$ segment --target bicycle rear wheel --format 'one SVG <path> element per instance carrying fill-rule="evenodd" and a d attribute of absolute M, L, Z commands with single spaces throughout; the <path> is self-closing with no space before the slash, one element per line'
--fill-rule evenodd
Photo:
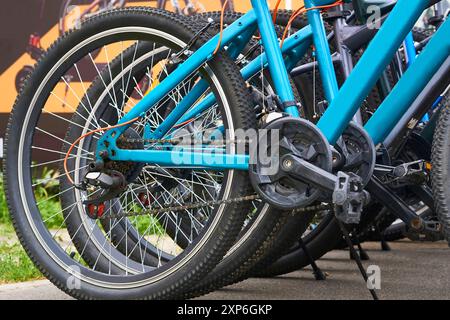
<path fill-rule="evenodd" d="M 70 185 L 66 175 L 59 170 L 67 149 L 78 134 L 114 123 L 131 107 L 127 86 L 134 81 L 122 83 L 122 96 L 113 95 L 119 93 L 105 84 L 104 94 L 112 96 L 107 100 L 97 97 L 97 101 L 91 101 L 87 83 L 83 81 L 85 73 L 93 73 L 101 77 L 104 67 L 112 79 L 109 59 L 114 51 L 119 53 L 128 48 L 137 48 L 144 43 L 158 44 L 148 53 L 147 60 L 164 51 L 167 55 L 165 60 L 185 46 L 197 30 L 190 21 L 164 11 L 138 8 L 109 12 L 88 20 L 81 29 L 69 32 L 52 47 L 38 65 L 15 104 L 8 126 L 5 168 L 7 197 L 12 219 L 20 240 L 32 260 L 45 276 L 61 289 L 76 298 L 117 299 L 131 299 L 140 298 L 167 299 L 176 297 L 190 288 L 216 266 L 233 244 L 242 227 L 246 213 L 250 211 L 250 203 L 242 202 L 205 207 L 204 219 L 185 247 L 180 247 L 157 217 L 148 216 L 140 198 L 133 195 L 138 188 L 146 190 L 157 183 L 167 188 L 167 184 L 153 174 L 153 179 L 149 182 L 147 170 L 153 170 L 153 164 L 145 164 L 143 169 L 134 163 L 112 163 L 130 173 L 127 190 L 106 205 L 106 211 L 133 210 L 147 215 L 146 225 L 142 227 L 132 219 L 114 218 L 126 222 L 125 232 L 130 225 L 129 239 L 139 231 L 139 239 L 152 245 L 151 250 L 138 250 L 143 254 L 139 260 L 132 251 L 118 245 L 112 219 L 108 220 L 109 227 L 89 217 L 84 201 L 96 190 L 80 190 Z M 255 127 L 255 118 L 246 87 L 237 68 L 224 54 L 218 54 L 214 59 L 190 76 L 168 95 L 167 100 L 189 91 L 188 86 L 201 75 L 209 84 L 209 92 L 214 95 L 217 104 L 200 116 L 213 129 L 223 125 L 232 140 L 235 129 L 250 129 Z M 215 193 L 203 192 L 200 201 L 233 199 L 249 195 L 250 189 L 245 172 L 227 171 L 210 173 L 218 177 L 214 185 L 217 189 Z M 99 136 L 91 136 L 71 152 L 68 167 L 75 171 L 70 173 L 78 184 L 83 173 L 83 167 L 93 160 L 95 143 Z M 157 208 L 185 203 L 184 191 L 192 190 L 176 174 L 172 174 L 172 189 L 160 191 L 161 206 L 155 200 Z M 131 138 L 153 123 L 150 113 L 132 126 Z M 90 54 L 98 49 L 105 58 L 106 65 L 93 60 Z M 191 220 L 199 214 L 197 209 L 185 209 L 186 217 Z M 68 72 L 78 77 L 78 83 L 66 83 L 65 76 Z M 196 41 L 199 47 L 208 39 L 202 36 Z M 163 221 L 171 220 L 172 212 L 165 212 Z M 102 105 L 104 101 L 114 101 L 114 104 Z M 164 63 L 159 70 L 165 70 Z"/>
<path fill-rule="evenodd" d="M 73 28 L 81 25 L 82 20 L 86 19 L 96 14 L 102 13 L 108 10 L 116 9 L 121 8 L 125 5 L 126 0 L 100 0 L 97 5 L 90 7 L 95 2 L 92 0 L 66 0 L 62 2 L 60 9 L 60 16 L 58 25 L 60 37 L 64 34 L 64 33 Z M 85 6 L 82 8 L 78 6 Z"/>
<path fill-rule="evenodd" d="M 209 0 L 208 1 L 200 0 L 162 0 L 158 0 L 157 4 L 159 8 L 168 10 L 171 9 L 178 14 L 189 16 L 192 16 L 196 14 L 203 13 L 207 12 L 210 8 L 205 4 L 217 4 L 214 9 L 217 10 L 223 7 L 226 0 L 217 0 L 213 1 Z M 225 11 L 230 12 L 235 12 L 234 0 L 229 0 L 225 8 Z M 168 6 L 169 1 L 171 6 Z"/>

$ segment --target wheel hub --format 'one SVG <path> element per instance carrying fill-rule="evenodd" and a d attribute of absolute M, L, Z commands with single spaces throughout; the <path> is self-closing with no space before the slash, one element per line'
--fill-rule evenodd
<path fill-rule="evenodd" d="M 106 161 L 105 164 L 105 169 L 120 172 L 126 179 L 127 183 L 131 183 L 135 181 L 138 177 L 142 171 L 144 164 L 134 162 L 112 161 Z M 117 143 L 118 148 L 128 150 L 144 150 L 144 143 L 141 136 L 132 128 L 129 128 L 118 138 Z"/>

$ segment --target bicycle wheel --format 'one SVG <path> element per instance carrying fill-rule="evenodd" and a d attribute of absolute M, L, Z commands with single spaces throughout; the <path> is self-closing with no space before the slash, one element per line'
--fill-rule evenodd
<path fill-rule="evenodd" d="M 129 99 L 135 95 L 142 97 L 146 91 L 141 84 L 152 83 L 151 78 L 158 78 L 161 82 L 177 65 L 170 66 L 162 74 L 150 76 L 153 72 L 159 72 L 153 66 L 160 64 L 167 58 L 168 53 L 164 50 L 148 59 L 144 59 L 148 52 L 154 51 L 152 43 L 144 43 L 137 48 L 133 46 L 124 51 L 105 68 L 91 86 L 84 100 L 89 101 L 95 101 L 105 109 L 96 112 L 102 114 L 102 118 L 114 119 L 113 123 L 117 122 L 116 110 L 107 106 L 114 104 L 113 97 Z M 222 269 L 220 280 L 224 281 L 228 274 L 237 271 L 236 265 L 242 271 L 247 259 L 270 235 L 273 229 L 278 228 L 286 214 L 279 212 L 274 212 L 263 204 L 255 203 L 247 218 L 246 226 L 238 237 L 238 241 L 227 254 L 233 262 L 232 266 L 226 263 L 226 269 L 222 266 L 224 261 L 200 283 L 206 283 L 207 279 L 212 277 L 216 270 Z M 136 261 L 144 260 L 150 264 L 158 255 L 151 243 L 140 237 L 134 225 L 143 224 L 136 221 L 130 223 L 124 220 L 112 221 L 102 220 L 104 230 L 111 233 L 111 240 L 118 250 Z M 192 236 L 196 231 L 190 220 L 183 219 L 182 215 L 174 213 L 172 221 L 159 221 L 167 233 L 180 248 L 185 248 L 189 243 L 190 239 L 187 235 Z M 190 176 L 178 171 L 177 179 L 184 180 L 188 179 L 194 182 L 192 189 L 198 193 L 204 191 L 213 194 L 216 188 L 211 185 L 211 179 L 196 173 L 197 177 Z M 151 121 L 151 127 L 153 131 L 176 105 L 172 98 L 154 109 L 149 117 Z M 176 190 L 177 186 L 171 183 L 170 179 L 166 179 L 161 185 L 155 186 L 149 190 L 152 200 L 148 197 L 147 192 L 136 192 L 139 198 L 146 202 L 152 201 L 164 190 Z M 73 141 L 81 135 L 86 111 L 81 105 L 77 113 L 83 115 L 83 118 L 77 117 L 71 120 L 77 124 L 70 133 L 70 137 L 66 137 L 66 141 Z M 172 170 L 159 169 L 151 174 L 166 178 L 177 173 Z M 124 76 L 131 79 L 134 85 L 129 86 L 128 92 L 122 93 L 121 84 Z M 273 95 L 273 90 L 267 85 L 262 89 L 257 88 L 262 86 L 250 81 L 258 92 L 268 92 Z M 71 194 L 65 195 L 61 198 L 69 205 L 75 201 Z M 85 251 L 84 261 L 96 260 L 96 254 L 91 258 L 89 251 Z M 116 213 L 122 210 L 119 204 L 110 209 Z M 113 94 L 107 94 L 105 87 L 115 88 Z M 132 66 L 131 70 L 123 70 L 122 65 Z M 202 216 L 198 214 L 196 225 L 202 220 Z M 132 60 L 144 62 L 132 65 Z M 191 124 L 185 128 L 193 128 Z M 97 268 L 101 267 L 97 263 Z"/>
<path fill-rule="evenodd" d="M 432 181 L 433 193 L 435 201 L 435 206 L 438 217 L 443 226 L 446 239 L 450 245 L 450 190 L 449 186 L 450 176 L 450 170 L 449 166 L 450 162 L 450 144 L 449 140 L 450 134 L 450 94 L 447 92 L 440 105 L 441 111 L 440 118 L 435 133 L 432 151 Z"/>
<path fill-rule="evenodd" d="M 60 37 L 69 30 L 75 27 L 80 26 L 82 21 L 91 17 L 96 14 L 102 13 L 108 10 L 116 9 L 121 8 L 125 5 L 126 0 L 65 0 L 61 5 L 60 9 L 59 22 L 58 24 Z M 86 6 L 86 9 L 81 9 L 77 6 Z"/>
<path fill-rule="evenodd" d="M 208 11 L 206 4 L 207 2 L 203 0 L 171 0 L 171 5 L 173 10 L 178 14 L 189 16 L 192 16 L 197 14 L 204 13 Z M 230 12 L 234 12 L 234 4 L 233 0 L 229 0 L 225 8 L 225 11 Z M 167 0 L 165 1 L 158 1 L 158 6 L 163 9 L 169 9 L 167 6 Z M 225 0 L 216 1 L 217 5 L 217 9 L 222 8 L 225 3 Z"/>
<path fill-rule="evenodd" d="M 19 238 L 27 253 L 42 273 L 59 288 L 76 298 L 119 299 L 145 298 L 166 299 L 176 297 L 190 288 L 216 266 L 233 244 L 245 218 L 245 213 L 250 211 L 250 202 L 240 202 L 204 207 L 206 217 L 199 232 L 193 235 L 187 248 L 179 248 L 156 217 L 148 216 L 143 228 L 131 219 L 127 221 L 142 238 L 153 246 L 148 252 L 156 255 L 152 261 L 132 257 L 114 244 L 112 224 L 107 230 L 98 220 L 91 219 L 84 201 L 92 196 L 97 190 L 81 190 L 69 185 L 68 176 L 54 170 L 49 177 L 40 177 L 47 166 L 60 166 L 63 162 L 64 151 L 73 141 L 66 141 L 64 137 L 74 139 L 76 134 L 116 122 L 131 105 L 121 103 L 114 90 L 106 90 L 117 104 L 108 106 L 116 112 L 105 112 L 101 98 L 96 101 L 87 101 L 88 91 L 83 79 L 83 73 L 95 72 L 100 75 L 99 67 L 88 54 L 100 49 L 106 58 L 115 50 L 119 53 L 127 48 L 147 42 L 156 45 L 147 58 L 164 51 L 168 52 L 167 58 L 181 49 L 198 30 L 191 22 L 179 16 L 155 9 L 131 8 L 105 13 L 88 20 L 82 28 L 68 33 L 50 48 L 25 86 L 15 105 L 8 125 L 5 168 L 5 182 L 9 209 Z M 214 129 L 219 125 L 225 127 L 229 139 L 234 139 L 234 130 L 255 128 L 255 118 L 246 87 L 237 68 L 224 54 L 218 54 L 214 59 L 183 81 L 175 90 L 177 95 L 183 93 L 182 88 L 201 75 L 209 84 L 208 92 L 214 94 L 217 104 L 200 117 Z M 127 189 L 105 205 L 105 215 L 113 211 L 131 210 L 147 214 L 141 200 L 133 195 L 140 188 L 146 190 L 156 184 L 164 184 L 155 174 L 151 181 L 146 180 L 156 166 L 120 162 L 111 164 L 127 178 Z M 217 192 L 210 195 L 204 192 L 200 201 L 234 199 L 250 194 L 246 173 L 232 170 L 211 172 L 199 169 L 216 177 Z M 68 165 L 75 181 L 79 182 L 85 166 L 93 159 L 92 147 L 98 136 L 90 136 L 71 152 Z M 183 194 L 163 192 L 165 196 L 160 198 L 161 206 L 155 201 L 156 208 L 186 203 Z M 79 76 L 78 86 L 69 85 L 70 97 L 60 98 L 61 86 L 65 88 L 64 75 L 69 71 Z M 134 137 L 152 122 L 147 114 L 125 133 L 124 137 Z M 78 62 L 91 59 L 91 70 L 79 69 Z M 197 209 L 185 209 L 188 219 L 197 215 Z M 190 188 L 180 182 L 177 175 L 173 175 L 174 184 L 184 185 L 177 190 Z M 196 42 L 197 47 L 207 40 L 202 36 Z M 123 98 L 128 91 L 128 84 L 123 83 Z M 169 221 L 171 212 L 164 212 L 165 220 Z M 63 100 L 65 110 L 57 109 Z M 168 99 L 176 96 L 172 91 Z M 68 202 L 70 196 L 77 201 Z M 119 204 L 121 209 L 112 209 Z"/>
<path fill-rule="evenodd" d="M 263 203 L 255 202 L 252 210 L 248 213 L 245 226 L 241 231 L 235 243 L 218 266 L 188 292 L 183 293 L 179 298 L 189 298 L 207 293 L 233 282 L 244 275 L 247 271 L 270 247 L 271 242 L 288 218 L 288 212 L 276 211 Z M 267 103 L 274 94 L 268 75 L 260 76 L 259 74 L 248 81 L 252 88 L 253 103 L 260 114 L 262 108 L 258 107 L 262 101 Z M 123 222 L 112 222 L 114 233 L 113 240 L 117 239 L 116 246 L 123 252 L 131 252 L 130 248 L 136 248 L 136 232 L 124 231 L 131 229 Z M 113 78 L 119 85 L 116 89 L 120 89 L 120 76 L 116 76 L 121 69 L 122 60 L 126 61 L 136 56 L 138 61 L 140 56 L 151 50 L 151 44 L 146 47 L 141 46 L 135 53 L 132 47 L 124 53 L 124 58 L 117 59 L 111 63 L 112 78 L 108 74 L 109 70 L 103 70 L 103 79 Z M 134 83 L 140 83 L 140 77 L 145 74 L 150 74 L 146 62 L 132 67 Z M 105 89 L 103 82 L 99 80 L 91 86 L 89 91 L 96 92 L 88 99 L 96 101 Z M 155 111 L 152 123 L 164 118 L 165 111 L 175 106 L 169 101 Z M 146 248 L 144 252 L 145 260 L 152 261 L 154 254 L 150 245 L 141 239 L 138 247 Z M 170 233 L 171 228 L 174 224 L 169 222 L 165 224 L 165 229 L 177 243 L 180 247 L 184 247 L 185 238 Z M 220 14 L 212 13 L 198 16 L 193 20 L 197 23 L 205 18 L 220 19 Z M 240 14 L 226 14 L 225 23 L 232 23 Z M 190 234 L 192 227 L 179 223 L 178 228 L 187 231 L 180 234 Z M 103 100 L 102 105 L 106 106 L 110 104 L 111 97 L 103 93 Z M 135 250 L 134 259 L 141 259 L 142 253 Z M 252 43 L 246 50 L 251 50 L 256 43 Z M 152 60 L 155 64 L 159 59 L 155 56 Z M 107 87 L 114 86 L 107 82 Z M 267 96 L 266 100 L 259 95 Z M 175 217 L 174 221 L 181 221 Z M 116 211 L 121 208 L 112 208 Z M 165 58 L 164 53 L 160 56 Z"/>

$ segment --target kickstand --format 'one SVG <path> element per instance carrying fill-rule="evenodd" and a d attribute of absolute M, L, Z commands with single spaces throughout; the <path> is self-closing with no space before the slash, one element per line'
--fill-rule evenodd
<path fill-rule="evenodd" d="M 365 282 L 367 283 L 368 279 L 368 276 L 362 264 L 362 262 L 358 253 L 354 248 L 349 234 L 343 223 L 338 219 L 337 220 L 340 228 L 348 245 L 353 256 L 355 257 L 355 261 L 358 267 Z M 379 299 L 374 289 L 369 289 L 370 292 L 374 300 L 379 300 Z"/>
<path fill-rule="evenodd" d="M 326 280 L 326 276 L 322 271 L 317 265 L 311 255 L 307 247 L 301 238 L 300 239 L 299 241 L 303 251 L 305 252 L 307 258 L 309 263 L 313 269 L 313 273 L 315 278 L 317 281 L 321 281 Z"/>
<path fill-rule="evenodd" d="M 392 250 L 388 243 L 385 239 L 384 232 L 382 231 L 377 227 L 375 230 L 379 233 L 381 245 L 381 250 L 384 251 L 390 251 Z"/>
<path fill-rule="evenodd" d="M 381 242 L 381 247 L 382 251 L 390 251 L 392 250 L 390 246 L 387 241 L 385 241 L 382 237 Z"/>
<path fill-rule="evenodd" d="M 355 241 L 354 241 L 358 248 L 359 252 L 359 256 L 362 261 L 366 261 L 370 260 L 370 258 L 367 253 L 362 247 L 360 242 L 358 238 L 356 236 Z M 351 260 L 355 260 L 356 258 L 353 253 L 353 252 L 350 247 L 350 258 Z"/>

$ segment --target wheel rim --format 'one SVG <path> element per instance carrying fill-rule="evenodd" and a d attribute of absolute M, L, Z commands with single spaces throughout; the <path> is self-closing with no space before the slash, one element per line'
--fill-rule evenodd
<path fill-rule="evenodd" d="M 44 230 L 39 230 L 39 226 L 34 223 L 33 219 L 33 215 L 29 209 L 34 203 L 28 203 L 28 197 L 22 197 L 23 205 L 29 223 L 32 228 L 34 233 L 43 247 L 52 258 L 55 261 L 64 269 L 70 273 L 74 273 L 73 267 L 73 261 L 68 263 L 67 256 L 62 258 L 56 255 L 55 250 L 54 243 L 48 243 L 42 237 Z M 27 178 L 21 165 L 26 162 L 23 153 L 27 129 L 28 128 L 33 108 L 30 108 L 24 123 L 24 129 L 21 135 L 19 152 L 18 156 L 19 172 L 19 182 L 21 194 L 25 195 L 31 191 L 27 191 L 24 182 L 28 178 L 28 186 L 33 184 L 29 181 L 30 177 Z M 151 29 L 135 27 L 137 28 L 119 28 L 107 31 L 107 34 L 110 35 L 116 32 L 118 34 L 132 31 L 155 35 L 155 33 L 159 36 L 163 36 L 167 39 L 172 39 L 170 35 L 161 33 Z M 87 270 L 83 270 L 83 274 L 78 275 L 83 281 L 102 286 L 110 286 L 113 279 L 108 279 L 111 277 L 105 276 L 105 282 L 97 282 L 98 275 L 92 276 Z M 153 277 L 145 280 L 139 279 L 135 281 L 131 280 L 133 284 L 129 283 L 125 284 L 116 284 L 118 287 L 142 285 L 156 281 L 171 272 L 160 272 L 159 277 Z M 88 43 L 102 36 L 102 34 L 90 38 L 87 43 L 85 40 L 71 51 L 74 52 Z M 32 106 L 36 105 L 36 101 L 43 90 L 43 86 L 41 85 L 33 98 Z M 225 187 L 224 192 L 225 197 L 230 192 L 232 179 L 228 179 L 228 183 Z M 58 65 L 68 58 L 63 57 L 55 66 L 49 74 L 55 73 Z M 182 266 L 183 262 L 187 262 L 187 258 L 182 261 L 177 261 L 178 268 L 171 268 L 172 272 Z M 200 242 L 195 248 L 191 249 L 189 256 L 193 255 L 195 251 L 201 247 Z M 227 102 L 223 91 L 219 92 L 222 101 Z M 231 116 L 228 112 L 227 116 L 229 125 L 232 126 Z M 211 234 L 205 234 L 202 239 L 203 244 Z M 219 87 L 217 78 L 212 77 L 214 84 Z M 216 214 L 216 218 L 212 223 L 217 225 L 217 217 L 220 217 L 220 214 Z M 43 84 L 49 82 L 49 75 L 45 78 Z M 184 44 L 178 41 L 178 44 L 181 48 Z M 230 171 L 228 174 L 232 176 L 234 172 Z M 234 131 L 231 127 L 229 131 Z M 223 210 L 223 205 L 219 210 Z M 210 226 L 209 231 L 213 230 Z M 224 108 L 228 111 L 230 108 Z"/>

